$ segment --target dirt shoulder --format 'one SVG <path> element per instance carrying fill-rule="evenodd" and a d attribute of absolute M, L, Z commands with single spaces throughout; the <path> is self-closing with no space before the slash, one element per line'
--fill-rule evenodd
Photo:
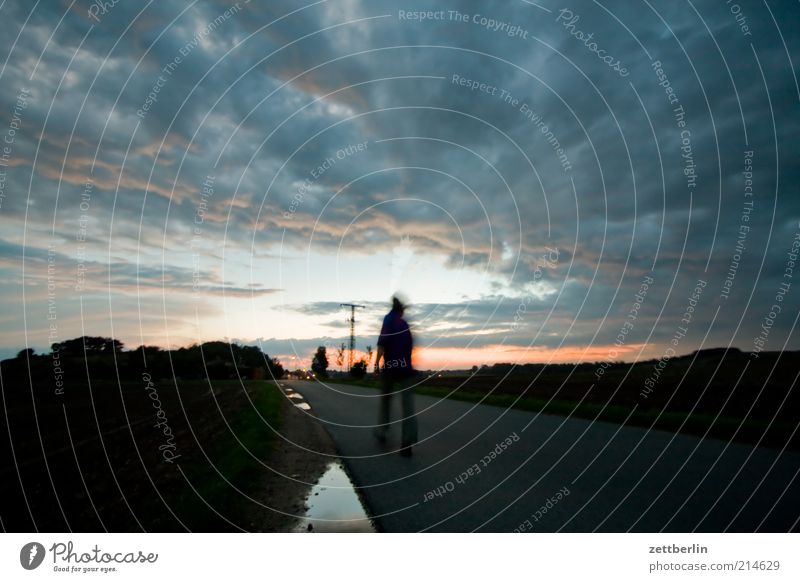
<path fill-rule="evenodd" d="M 305 411 L 297 407 L 287 398 L 283 405 L 283 424 L 267 462 L 271 470 L 267 470 L 261 493 L 253 497 L 271 509 L 263 508 L 253 515 L 249 525 L 251 531 L 268 532 L 290 532 L 297 526 L 306 509 L 305 502 L 311 488 L 324 473 L 329 463 L 337 458 L 335 445 L 322 425 Z"/>

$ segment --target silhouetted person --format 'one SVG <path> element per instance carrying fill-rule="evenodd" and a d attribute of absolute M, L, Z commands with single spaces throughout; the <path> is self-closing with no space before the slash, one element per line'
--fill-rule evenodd
<path fill-rule="evenodd" d="M 410 457 L 413 445 L 417 442 L 417 422 L 414 412 L 413 390 L 411 386 L 414 374 L 411 361 L 413 341 L 408 323 L 403 319 L 404 305 L 397 297 L 392 297 L 392 310 L 384 317 L 378 342 L 375 365 L 377 370 L 383 358 L 382 377 L 382 392 L 380 400 L 378 425 L 374 434 L 381 442 L 385 442 L 390 420 L 391 395 L 397 390 L 401 390 L 402 410 L 402 433 L 400 454 Z"/>

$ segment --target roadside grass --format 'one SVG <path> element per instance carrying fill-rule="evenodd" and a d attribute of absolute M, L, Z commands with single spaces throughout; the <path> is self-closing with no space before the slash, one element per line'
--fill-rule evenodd
<path fill-rule="evenodd" d="M 29 390 L 6 390 L 4 403 L 18 463 L 13 467 L 0 466 L 0 483 L 15 479 L 28 485 L 30 498 L 36 499 L 35 525 L 20 489 L 12 489 L 3 499 L 3 522 L 10 531 L 26 531 L 31 528 L 53 531 L 236 531 L 249 528 L 263 509 L 245 496 L 262 501 L 270 470 L 260 463 L 269 461 L 278 439 L 268 424 L 280 431 L 288 405 L 278 386 L 271 381 L 205 380 L 177 380 L 173 378 L 154 378 L 148 382 L 93 379 L 91 385 L 74 380 L 65 385 L 65 395 L 56 399 L 45 384 L 35 389 L 36 408 Z M 174 458 L 167 460 L 161 451 L 171 450 Z M 45 484 L 59 495 L 48 495 Z M 29 421 L 35 413 L 38 423 Z"/>
<path fill-rule="evenodd" d="M 247 509 L 253 505 L 244 495 L 252 496 L 260 485 L 265 470 L 258 461 L 266 462 L 274 446 L 275 436 L 266 423 L 278 431 L 282 425 L 285 400 L 276 384 L 271 381 L 251 381 L 250 395 L 253 404 L 243 403 L 232 418 L 227 419 L 231 429 L 223 428 L 207 451 L 208 459 L 201 454 L 193 456 L 191 462 L 182 466 L 183 472 L 197 494 L 176 500 L 175 511 L 178 515 L 197 515 L 198 504 L 203 504 L 215 509 L 233 524 L 245 522 Z M 209 515 L 209 520 L 192 520 L 193 530 L 203 530 L 212 525 L 218 527 L 218 518 L 211 518 L 212 511 Z M 212 381 L 215 388 L 225 390 L 242 390 L 238 380 L 227 381 Z M 204 382 L 182 382 L 181 388 L 192 388 L 190 384 L 198 384 L 197 389 L 208 384 Z"/>
<path fill-rule="evenodd" d="M 800 439 L 795 433 L 796 423 L 784 421 L 777 421 L 770 424 L 764 420 L 744 419 L 721 415 L 717 417 L 706 413 L 699 414 L 680 411 L 662 411 L 655 409 L 635 409 L 622 405 L 606 405 L 590 402 L 578 402 L 566 400 L 552 400 L 507 394 L 488 394 L 472 390 L 446 388 L 422 384 L 414 389 L 416 394 L 522 410 L 558 416 L 573 417 L 643 428 L 648 428 L 697 436 L 703 436 L 749 444 L 754 444 L 761 440 L 760 445 L 780 448 L 786 445 L 790 449 L 800 449 Z M 376 389 L 380 387 L 380 380 L 373 377 L 357 380 L 342 378 L 328 378 L 326 382 L 361 386 Z"/>

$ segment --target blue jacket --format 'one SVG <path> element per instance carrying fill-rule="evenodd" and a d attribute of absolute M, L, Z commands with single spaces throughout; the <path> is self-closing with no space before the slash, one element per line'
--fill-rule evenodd
<path fill-rule="evenodd" d="M 385 376 L 392 378 L 405 378 L 412 375 L 411 355 L 413 346 L 413 341 L 409 326 L 398 311 L 392 310 L 384 317 L 383 323 L 377 345 L 382 347 L 384 351 L 384 363 L 382 369 Z"/>

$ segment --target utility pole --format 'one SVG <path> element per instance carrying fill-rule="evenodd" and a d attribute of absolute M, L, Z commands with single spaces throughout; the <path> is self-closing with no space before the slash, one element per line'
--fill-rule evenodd
<path fill-rule="evenodd" d="M 350 338 L 349 345 L 348 366 L 348 370 L 352 369 L 353 365 L 354 352 L 355 348 L 355 308 L 366 308 L 366 306 L 346 303 L 341 303 L 340 306 L 346 307 L 350 307 L 351 313 L 349 320 L 350 326 Z"/>

